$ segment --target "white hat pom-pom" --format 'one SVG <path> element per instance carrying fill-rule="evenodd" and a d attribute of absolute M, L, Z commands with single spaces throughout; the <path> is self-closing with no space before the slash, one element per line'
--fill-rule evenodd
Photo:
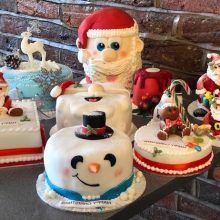
<path fill-rule="evenodd" d="M 57 85 L 58 86 L 56 86 L 52 89 L 50 93 L 51 97 L 55 98 L 59 96 L 62 92 L 62 91 L 61 87 Z"/>

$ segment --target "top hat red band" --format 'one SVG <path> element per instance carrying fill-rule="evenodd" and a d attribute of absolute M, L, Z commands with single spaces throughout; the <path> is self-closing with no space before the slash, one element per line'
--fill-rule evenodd
<path fill-rule="evenodd" d="M 87 134 L 92 135 L 90 134 L 97 135 L 101 135 L 105 134 L 106 128 L 107 127 L 97 128 L 90 128 L 82 126 L 81 128 L 81 132 L 84 134 Z"/>

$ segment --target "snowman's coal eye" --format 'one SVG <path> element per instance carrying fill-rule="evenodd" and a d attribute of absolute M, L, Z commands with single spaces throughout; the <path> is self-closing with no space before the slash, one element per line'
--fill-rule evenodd
<path fill-rule="evenodd" d="M 104 158 L 104 160 L 109 160 L 111 167 L 113 167 L 115 165 L 116 161 L 116 157 L 112 154 L 106 154 Z"/>
<path fill-rule="evenodd" d="M 76 169 L 76 166 L 78 162 L 83 162 L 83 157 L 79 155 L 78 155 L 74 157 L 73 157 L 71 161 L 71 165 L 73 169 Z"/>

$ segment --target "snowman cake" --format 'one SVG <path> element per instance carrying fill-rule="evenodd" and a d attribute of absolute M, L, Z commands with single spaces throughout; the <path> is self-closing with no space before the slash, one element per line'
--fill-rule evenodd
<path fill-rule="evenodd" d="M 140 128 L 135 134 L 134 155 L 134 161 L 135 165 L 142 170 L 162 175 L 172 175 L 176 176 L 185 175 L 191 175 L 202 171 L 210 166 L 213 157 L 211 141 L 208 136 L 204 135 L 197 136 L 199 135 L 191 133 L 191 126 L 185 114 L 184 108 L 177 98 L 175 91 L 175 85 L 181 84 L 189 94 L 190 91 L 188 86 L 183 80 L 174 80 L 162 96 L 161 100 L 157 107 L 159 119 L 155 117 L 149 124 Z"/>
<path fill-rule="evenodd" d="M 114 127 L 131 136 L 133 135 L 136 129 L 132 122 L 132 107 L 130 97 L 130 93 L 119 84 L 109 84 L 111 83 L 99 84 L 83 85 L 77 84 L 71 81 L 64 81 L 60 86 L 56 86 L 51 92 L 51 97 L 57 97 L 56 104 L 56 124 L 51 130 L 50 135 L 61 129 L 65 127 L 75 126 L 80 124 L 83 113 L 96 110 L 105 112 L 108 125 Z"/>
<path fill-rule="evenodd" d="M 130 203 L 141 195 L 145 188 L 145 180 L 141 172 L 133 170 L 133 165 L 132 146 L 129 137 L 120 131 L 106 126 L 105 121 L 105 112 L 95 111 L 83 115 L 83 125 L 79 126 L 64 128 L 59 131 L 50 137 L 47 143 L 44 156 L 45 173 L 39 175 L 37 182 L 37 191 L 42 200 L 54 207 L 71 211 L 94 212 L 106 211 L 118 208 Z"/>

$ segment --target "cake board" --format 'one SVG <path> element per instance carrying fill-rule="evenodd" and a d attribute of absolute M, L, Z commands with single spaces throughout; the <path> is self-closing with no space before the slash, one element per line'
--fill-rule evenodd
<path fill-rule="evenodd" d="M 146 186 L 146 180 L 141 171 L 134 169 L 134 173 L 135 173 L 133 181 L 132 186 L 134 186 L 136 190 L 136 194 L 132 194 L 132 195 L 128 200 L 124 200 L 120 198 L 121 196 L 111 200 L 107 200 L 85 201 L 78 201 L 70 200 L 59 195 L 55 192 L 53 190 L 49 189 L 47 184 L 45 180 L 45 176 L 44 173 L 43 173 L 39 175 L 37 180 L 36 185 L 37 192 L 39 196 L 44 202 L 53 207 L 58 209 L 72 212 L 95 213 L 100 213 L 112 211 L 123 208 L 123 207 L 128 205 L 133 202 L 137 199 L 144 193 Z M 45 196 L 45 194 L 49 195 L 50 196 Z M 129 192 L 129 189 L 126 190 Z"/>

